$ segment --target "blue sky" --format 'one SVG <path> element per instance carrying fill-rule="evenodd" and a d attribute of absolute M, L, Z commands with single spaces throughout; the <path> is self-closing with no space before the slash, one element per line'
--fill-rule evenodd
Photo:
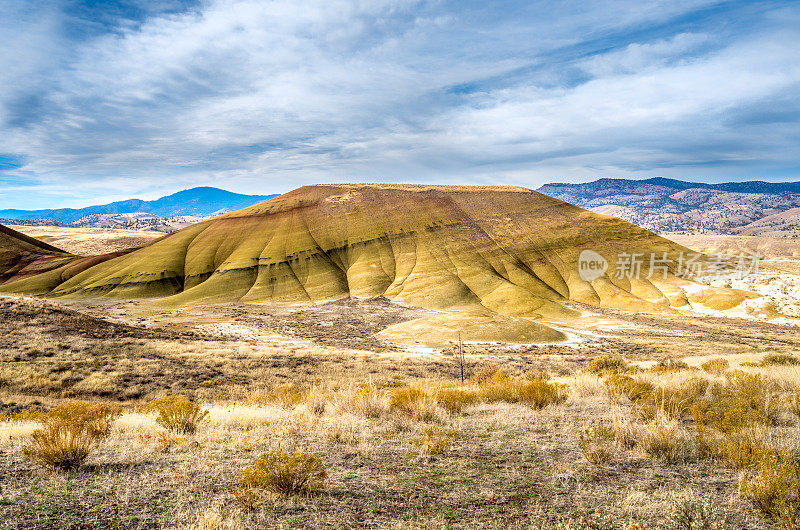
<path fill-rule="evenodd" d="M 282 192 L 313 182 L 385 181 L 520 185 L 535 188 L 547 182 L 592 180 L 603 176 L 640 178 L 662 176 L 692 180 L 800 180 L 800 2 L 672 0 L 576 1 L 238 0 L 122 2 L 4 0 L 0 22 L 0 208 L 36 208 L 86 205 L 131 197 L 152 198 L 191 186 L 210 185 L 246 193 Z"/>

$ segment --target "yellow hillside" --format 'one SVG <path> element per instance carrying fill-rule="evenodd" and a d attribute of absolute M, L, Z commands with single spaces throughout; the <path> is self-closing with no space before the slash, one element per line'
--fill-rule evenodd
<path fill-rule="evenodd" d="M 573 318 L 577 313 L 562 303 L 568 301 L 632 310 L 666 310 L 686 304 L 686 281 L 672 276 L 662 280 L 661 273 L 647 280 L 647 263 L 643 263 L 641 279 L 614 278 L 618 253 L 677 253 L 686 249 L 622 220 L 590 212 L 524 188 L 349 184 L 307 186 L 258 205 L 193 225 L 129 254 L 96 265 L 55 286 L 26 285 L 25 289 L 61 297 L 107 296 L 124 297 L 165 297 L 169 304 L 236 301 L 257 302 L 318 302 L 350 296 L 368 297 L 382 295 L 398 303 L 445 311 L 449 315 L 477 315 L 495 319 L 491 325 L 473 326 L 476 340 L 557 340 L 561 334 L 540 323 Z M 585 248 L 599 253 L 609 260 L 609 272 L 589 283 L 578 275 L 578 256 Z M 741 302 L 743 294 L 727 290 L 716 290 L 714 300 L 727 307 Z M 436 326 L 460 327 L 451 317 L 434 317 Z"/>

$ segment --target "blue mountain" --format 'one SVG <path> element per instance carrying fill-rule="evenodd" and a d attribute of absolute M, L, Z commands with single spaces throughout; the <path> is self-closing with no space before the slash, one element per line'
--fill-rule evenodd
<path fill-rule="evenodd" d="M 68 224 L 90 214 L 116 214 L 140 212 L 150 213 L 163 217 L 186 215 L 206 217 L 214 214 L 241 209 L 277 196 L 277 194 L 269 195 L 251 195 L 239 194 L 212 187 L 195 187 L 150 201 L 133 199 L 76 209 L 71 208 L 34 210 L 22 210 L 12 209 L 0 210 L 0 218 L 20 220 L 48 219 Z"/>

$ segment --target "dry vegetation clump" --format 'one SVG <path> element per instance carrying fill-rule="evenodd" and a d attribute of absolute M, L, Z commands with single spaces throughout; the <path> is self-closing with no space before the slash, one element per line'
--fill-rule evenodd
<path fill-rule="evenodd" d="M 754 502 L 757 508 L 777 522 L 786 530 L 795 530 L 800 522 L 800 466 L 795 455 L 784 452 L 766 454 L 758 462 L 755 472 L 744 476 L 740 482 L 740 493 Z"/>
<path fill-rule="evenodd" d="M 389 392 L 378 388 L 372 384 L 363 386 L 351 387 L 345 391 L 337 393 L 333 398 L 333 403 L 338 411 L 348 413 L 367 418 L 378 418 L 385 414 L 389 407 Z"/>
<path fill-rule="evenodd" d="M 713 385 L 709 389 L 707 398 L 697 400 L 692 406 L 692 414 L 697 425 L 701 427 L 710 427 L 722 433 L 732 433 L 753 424 L 774 425 L 777 421 L 782 408 L 779 386 L 772 380 L 760 374 L 752 374 L 737 370 L 726 374 L 726 382 Z"/>
<path fill-rule="evenodd" d="M 579 446 L 583 455 L 587 461 L 595 465 L 602 465 L 608 463 L 611 459 L 616 448 L 615 443 L 615 435 L 614 430 L 606 426 L 593 426 L 579 432 Z"/>
<path fill-rule="evenodd" d="M 437 401 L 435 393 L 431 395 L 422 389 L 414 387 L 405 387 L 393 391 L 390 395 L 390 409 L 408 418 L 419 421 L 431 421 L 435 419 L 437 415 Z"/>
<path fill-rule="evenodd" d="M 478 396 L 476 390 L 450 387 L 442 387 L 437 390 L 435 396 L 437 401 L 448 413 L 453 414 L 461 413 L 466 408 L 477 402 Z"/>
<path fill-rule="evenodd" d="M 693 404 L 706 390 L 709 384 L 707 380 L 698 378 L 692 378 L 682 383 L 678 388 L 656 387 L 651 390 L 643 392 L 633 401 L 633 411 L 641 420 L 650 421 L 660 415 L 665 415 L 672 418 L 680 419 L 690 414 Z"/>
<path fill-rule="evenodd" d="M 500 371 L 499 367 L 496 363 L 492 363 L 483 367 L 470 378 L 470 382 L 477 384 L 481 384 L 486 382 L 490 380 L 494 375 Z"/>
<path fill-rule="evenodd" d="M 209 411 L 203 409 L 196 403 L 184 395 L 173 395 L 154 399 L 144 406 L 144 412 L 155 412 L 156 416 L 156 422 L 169 431 L 182 434 L 194 434 L 198 426 L 208 415 Z"/>
<path fill-rule="evenodd" d="M 777 353 L 765 355 L 757 365 L 762 367 L 773 366 L 795 366 L 800 365 L 800 359 L 790 354 Z"/>
<path fill-rule="evenodd" d="M 726 530 L 733 527 L 732 515 L 726 512 L 708 498 L 699 498 L 690 488 L 670 495 L 669 508 L 666 515 L 666 520 L 669 524 L 669 528 L 677 530 Z"/>
<path fill-rule="evenodd" d="M 252 401 L 260 405 L 274 404 L 283 408 L 291 408 L 295 406 L 303 400 L 304 395 L 293 382 L 287 384 L 277 385 L 271 392 L 255 394 L 251 398 Z"/>
<path fill-rule="evenodd" d="M 713 375 L 721 375 L 725 373 L 729 368 L 730 363 L 727 359 L 723 358 L 715 358 L 707 361 L 702 364 L 701 368 L 706 372 Z"/>
<path fill-rule="evenodd" d="M 519 393 L 521 385 L 516 381 L 512 380 L 509 376 L 499 370 L 490 377 L 479 384 L 478 395 L 481 400 L 490 403 L 502 402 L 515 403 L 520 400 Z"/>
<path fill-rule="evenodd" d="M 444 429 L 436 425 L 430 425 L 423 428 L 421 432 L 412 439 L 412 443 L 417 447 L 422 454 L 440 454 L 445 452 L 454 441 L 458 439 L 458 431 L 450 429 Z"/>
<path fill-rule="evenodd" d="M 603 355 L 592 360 L 584 369 L 585 372 L 602 375 L 606 375 L 631 371 L 629 365 L 620 357 L 605 355 Z"/>
<path fill-rule="evenodd" d="M 653 392 L 655 388 L 653 384 L 646 381 L 642 381 L 636 380 L 630 376 L 622 374 L 612 374 L 604 382 L 610 396 L 616 400 L 623 396 L 627 397 L 631 402 L 635 402 L 639 400 L 646 394 Z"/>
<path fill-rule="evenodd" d="M 536 379 L 521 385 L 518 390 L 519 400 L 536 410 L 540 410 L 551 404 L 556 405 L 564 403 L 568 396 L 567 385 L 556 383 L 551 383 L 542 379 Z"/>
<path fill-rule="evenodd" d="M 632 449 L 636 446 L 639 435 L 639 424 L 631 418 L 617 412 L 614 416 L 612 426 L 616 442 L 622 447 L 628 449 Z"/>
<path fill-rule="evenodd" d="M 318 388 L 315 385 L 302 395 L 302 402 L 307 406 L 309 411 L 313 414 L 319 416 L 323 415 L 327 407 L 328 399 L 326 395 Z"/>
<path fill-rule="evenodd" d="M 800 421 L 800 391 L 795 391 L 787 396 L 787 409 Z"/>
<path fill-rule="evenodd" d="M 252 466 L 245 468 L 239 478 L 239 485 L 243 491 L 239 491 L 237 496 L 244 505 L 250 504 L 260 491 L 266 491 L 284 497 L 289 497 L 297 495 L 311 495 L 317 493 L 323 489 L 327 474 L 323 459 L 312 454 L 296 451 L 277 450 L 263 453 Z"/>
<path fill-rule="evenodd" d="M 530 381 L 541 380 L 547 381 L 551 379 L 551 374 L 545 370 L 530 370 L 525 373 L 524 376 L 525 379 Z"/>
<path fill-rule="evenodd" d="M 682 361 L 674 359 L 663 359 L 649 369 L 649 372 L 659 374 L 663 374 L 693 369 L 686 363 Z"/>
<path fill-rule="evenodd" d="M 109 435 L 114 422 L 120 413 L 119 406 L 84 402 L 70 402 L 57 407 L 41 416 L 42 428 L 33 432 L 31 441 L 24 449 L 24 455 L 32 461 L 52 470 L 71 470 L 79 467 L 97 445 Z"/>
<path fill-rule="evenodd" d="M 637 446 L 650 457 L 670 463 L 676 463 L 686 461 L 692 455 L 693 443 L 691 437 L 681 426 L 678 420 L 665 414 L 660 413 L 648 423 L 640 426 L 637 439 Z"/>

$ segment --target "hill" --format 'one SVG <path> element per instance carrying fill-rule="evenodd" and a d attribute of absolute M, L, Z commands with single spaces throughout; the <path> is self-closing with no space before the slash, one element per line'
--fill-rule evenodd
<path fill-rule="evenodd" d="M 63 223 L 72 223 L 88 216 L 142 213 L 151 214 L 163 218 L 169 218 L 179 216 L 189 216 L 206 217 L 236 210 L 273 198 L 278 195 L 243 195 L 212 187 L 198 187 L 182 191 L 151 201 L 133 199 L 77 209 L 70 208 L 37 210 L 18 210 L 14 209 L 0 210 L 0 218 L 16 220 L 38 220 L 45 219 Z M 85 224 L 75 226 L 90 226 Z"/>
<path fill-rule="evenodd" d="M 441 311 L 439 315 L 390 327 L 384 334 L 409 335 L 424 339 L 426 334 L 465 332 L 464 339 L 532 342 L 564 339 L 554 323 L 579 316 L 567 301 L 621 309 L 663 311 L 700 303 L 724 309 L 740 304 L 747 295 L 731 290 L 706 288 L 675 276 L 675 267 L 648 279 L 649 265 L 644 263 L 640 277 L 614 276 L 620 257 L 631 253 L 676 255 L 687 249 L 619 219 L 590 212 L 525 188 L 347 184 L 307 186 L 271 200 L 182 229 L 129 254 L 95 266 L 58 284 L 51 277 L 11 283 L 6 290 L 46 293 L 56 297 L 110 296 L 127 298 L 164 297 L 169 304 L 228 301 L 313 303 L 344 298 L 385 296 L 396 303 Z M 593 250 L 608 259 L 608 270 L 589 281 L 580 278 L 578 263 L 583 250 Z"/>
<path fill-rule="evenodd" d="M 0 283 L 53 269 L 69 263 L 73 257 L 69 254 L 57 248 L 4 226 L 0 224 Z"/>
<path fill-rule="evenodd" d="M 604 178 L 592 182 L 580 184 L 548 184 L 539 188 L 540 192 L 600 213 L 616 216 L 648 229 L 662 233 L 669 232 L 731 234 L 744 233 L 745 227 L 761 220 L 800 206 L 800 182 L 784 183 L 771 183 L 758 181 L 715 184 L 695 183 L 662 178 L 639 180 L 615 179 Z M 781 230 L 782 226 L 791 226 L 779 224 L 777 230 L 770 231 L 770 235 L 792 236 L 795 232 Z"/>

